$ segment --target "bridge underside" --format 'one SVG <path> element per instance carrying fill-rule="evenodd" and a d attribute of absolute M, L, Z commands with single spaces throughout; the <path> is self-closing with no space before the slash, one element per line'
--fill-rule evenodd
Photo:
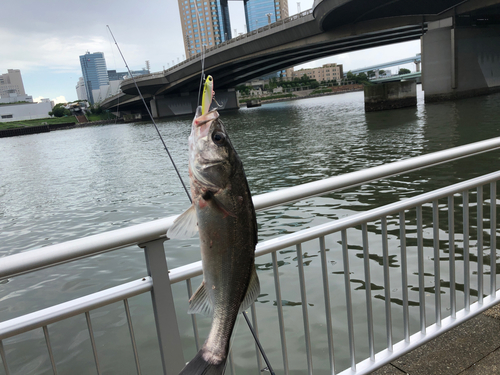
<path fill-rule="evenodd" d="M 322 0 L 315 6 L 314 13 L 304 17 L 293 23 L 279 25 L 254 35 L 249 35 L 244 38 L 207 52 L 205 60 L 205 74 L 214 76 L 215 82 L 215 91 L 229 89 L 255 78 L 317 59 L 369 48 L 420 39 L 427 30 L 427 24 L 449 16 L 464 14 L 479 9 L 500 3 L 500 0 L 476 0 L 472 2 L 464 2 L 460 0 L 449 0 L 437 1 L 439 7 L 426 0 L 421 2 L 428 5 L 432 14 L 422 13 L 424 9 L 414 4 L 405 11 L 396 8 L 406 7 L 408 2 L 389 0 L 375 0 L 377 8 L 370 2 L 370 10 L 364 9 L 366 1 L 358 0 Z M 168 71 L 157 73 L 146 79 L 138 79 L 137 83 L 142 93 L 153 98 L 192 96 L 198 92 L 200 79 L 201 59 L 195 59 Z M 121 85 L 122 93 L 129 95 L 138 95 L 135 84 L 129 79 Z M 103 104 L 107 109 L 114 106 L 112 100 L 108 100 Z M 359 4 L 359 9 L 351 14 L 351 7 Z M 382 12 L 391 8 L 391 12 Z M 336 18 L 342 17 L 342 22 Z"/>

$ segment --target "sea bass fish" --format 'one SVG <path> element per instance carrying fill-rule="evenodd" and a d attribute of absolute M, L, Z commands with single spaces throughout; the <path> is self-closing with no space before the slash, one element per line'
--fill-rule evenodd
<path fill-rule="evenodd" d="M 168 238 L 188 238 L 199 232 L 203 273 L 203 282 L 191 298 L 188 313 L 201 313 L 213 316 L 211 330 L 203 346 L 193 359 L 187 364 L 180 374 L 223 374 L 229 349 L 231 335 L 238 314 L 252 305 L 259 294 L 260 289 L 254 261 L 255 248 L 257 241 L 257 225 L 254 207 L 242 163 L 232 145 L 218 112 L 214 110 L 202 115 L 201 107 L 198 107 L 189 139 L 189 163 L 190 185 L 193 202 L 190 208 L 178 217 L 167 233 Z"/>

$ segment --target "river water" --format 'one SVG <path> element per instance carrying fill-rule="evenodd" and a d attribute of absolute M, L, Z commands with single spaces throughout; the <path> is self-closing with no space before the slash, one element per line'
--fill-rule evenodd
<path fill-rule="evenodd" d="M 0 139 L 0 257 L 180 213 L 187 208 L 189 203 L 154 129 L 149 122 L 100 126 Z M 230 137 L 243 162 L 252 194 L 258 194 L 494 137 L 500 135 L 500 94 L 425 105 L 420 87 L 418 107 L 374 113 L 364 113 L 362 92 L 270 104 L 257 108 L 221 113 Z M 500 152 L 492 152 L 350 189 L 259 212 L 258 217 L 260 241 L 363 211 L 497 170 Z M 0 282 L 0 321 L 146 276 L 143 251 L 134 247 L 89 258 Z M 134 374 L 135 368 L 123 304 L 115 304 L 91 312 L 102 374 Z M 280 268 L 291 373 L 302 374 L 307 369 L 295 254 L 291 248 L 279 253 Z M 84 315 L 48 326 L 59 373 L 94 374 L 95 368 Z M 256 259 L 262 286 L 261 295 L 256 304 L 264 347 L 279 374 L 282 366 L 270 257 Z M 41 329 L 5 341 L 4 345 L 12 374 L 52 374 Z M 130 303 L 143 374 L 159 374 L 161 369 L 150 300 L 147 295 L 131 298 Z M 318 279 L 307 284 L 310 324 L 313 337 L 313 361 L 316 374 L 329 374 L 322 287 Z M 157 124 L 187 184 L 187 139 L 192 118 L 177 118 Z M 256 361 L 252 341 L 241 321 L 234 340 L 235 365 L 238 374 L 253 374 Z M 349 366 L 344 307 L 332 297 L 337 372 Z M 170 269 L 200 259 L 198 243 L 195 239 L 166 243 L 166 255 Z M 187 307 L 187 293 L 183 284 L 174 286 L 186 361 L 195 354 Z M 337 236 L 327 239 L 331 294 L 344 298 L 337 284 L 343 281 L 342 260 Z M 305 243 L 306 276 L 319 272 L 321 263 L 315 245 Z M 366 324 L 360 311 L 355 318 L 359 360 L 366 357 Z M 361 262 L 352 266 L 353 298 L 364 298 Z M 382 265 L 375 261 L 371 273 L 375 284 L 374 294 L 384 295 L 377 282 L 382 276 Z M 204 339 L 210 326 L 210 319 L 199 319 L 200 333 Z M 395 328 L 395 342 L 402 339 L 401 329 Z M 398 267 L 398 256 L 395 248 L 392 265 Z M 418 330 L 418 322 L 413 320 L 411 329 Z M 383 341 L 376 343 L 378 351 L 384 348 Z M 375 226 L 369 229 L 372 234 L 378 231 Z"/>

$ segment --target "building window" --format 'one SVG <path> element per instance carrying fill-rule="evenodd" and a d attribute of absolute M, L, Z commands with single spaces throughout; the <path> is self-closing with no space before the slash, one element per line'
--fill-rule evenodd
<path fill-rule="evenodd" d="M 13 118 L 13 115 L 11 114 L 7 114 L 9 115 L 2 115 L 1 118 L 4 119 L 8 119 Z"/>

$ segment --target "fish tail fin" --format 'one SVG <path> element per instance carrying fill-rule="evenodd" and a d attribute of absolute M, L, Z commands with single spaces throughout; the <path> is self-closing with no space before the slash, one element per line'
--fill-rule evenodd
<path fill-rule="evenodd" d="M 226 357 L 220 363 L 216 364 L 212 364 L 205 360 L 203 355 L 204 349 L 202 348 L 196 355 L 184 368 L 178 375 L 223 375 L 226 364 Z"/>

